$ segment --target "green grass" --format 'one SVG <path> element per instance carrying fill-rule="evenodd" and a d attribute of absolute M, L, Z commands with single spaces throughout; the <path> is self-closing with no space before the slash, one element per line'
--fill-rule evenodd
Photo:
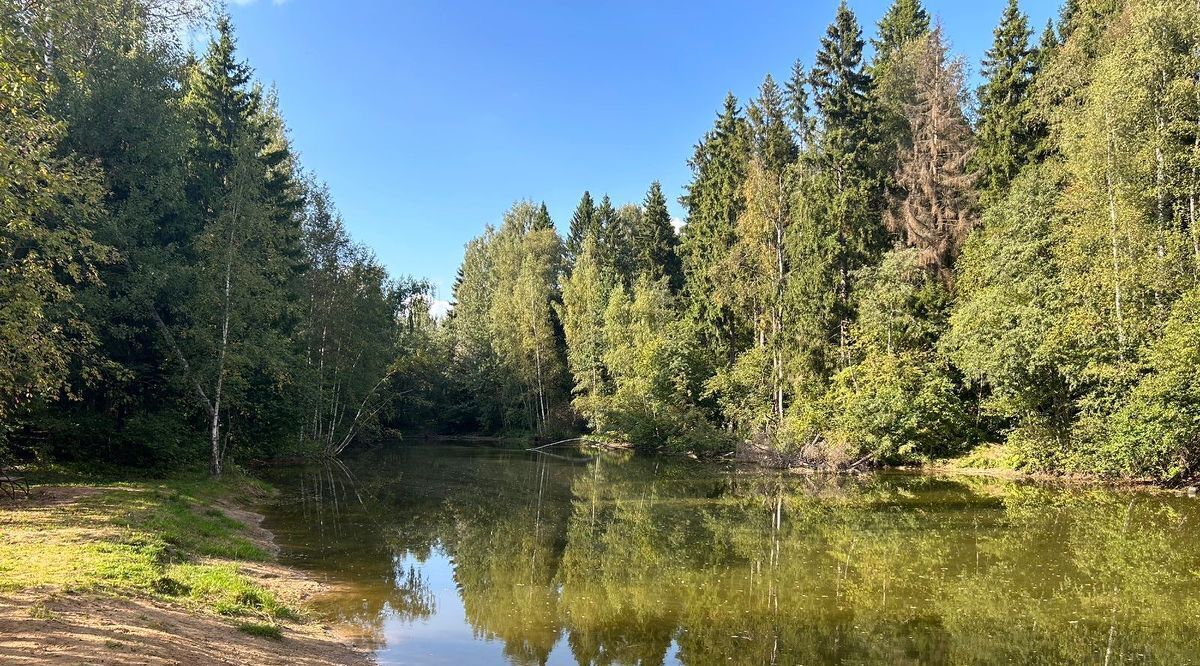
<path fill-rule="evenodd" d="M 993 470 L 1002 470 L 1009 471 L 1017 469 L 1020 463 L 1018 455 L 1007 444 L 985 443 L 977 446 L 961 456 L 940 461 L 944 466 L 968 469 Z"/>
<path fill-rule="evenodd" d="M 250 622 L 242 622 L 237 625 L 238 630 L 250 635 L 277 640 L 282 640 L 282 635 L 281 630 L 277 625 L 264 623 Z"/>
<path fill-rule="evenodd" d="M 295 617 L 295 613 L 265 589 L 237 571 L 237 561 L 266 561 L 270 555 L 248 538 L 245 526 L 213 506 L 218 501 L 243 499 L 266 492 L 265 486 L 245 479 L 217 482 L 200 477 L 162 481 L 124 482 L 100 486 L 81 484 L 72 492 L 92 494 L 67 502 L 0 505 L 0 582 L 0 592 L 32 588 L 52 588 L 67 591 L 93 591 L 151 596 L 230 616 L 246 616 L 266 619 Z"/>

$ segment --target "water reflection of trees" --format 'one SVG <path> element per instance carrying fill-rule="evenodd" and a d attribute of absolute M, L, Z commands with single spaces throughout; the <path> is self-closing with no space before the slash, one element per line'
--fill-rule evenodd
<path fill-rule="evenodd" d="M 335 592 L 323 607 L 339 622 L 353 626 L 373 646 L 382 645 L 383 620 L 390 614 L 410 619 L 427 618 L 436 613 L 436 599 L 423 572 L 397 556 L 382 518 L 386 516 L 385 491 L 387 484 L 372 475 L 362 479 L 344 465 L 334 461 L 327 464 L 310 466 L 285 476 L 292 486 L 284 501 L 272 511 L 271 530 L 289 544 L 289 557 L 311 570 L 337 573 Z"/>
<path fill-rule="evenodd" d="M 444 455 L 434 452 L 409 460 L 399 481 L 380 488 L 382 524 L 370 548 L 390 571 L 394 554 L 441 548 L 451 557 L 467 620 L 478 636 L 503 640 L 508 658 L 516 663 L 543 663 L 561 639 L 581 664 L 661 664 L 672 654 L 685 663 L 1191 663 L 1200 652 L 1199 549 L 1190 534 L 1200 513 L 1185 499 L 1094 490 L 1066 490 L 997 481 L 888 476 L 818 478 L 723 472 L 693 465 L 605 458 L 584 467 L 537 457 Z M 397 588 L 420 589 L 420 582 L 398 581 L 379 570 Z"/>

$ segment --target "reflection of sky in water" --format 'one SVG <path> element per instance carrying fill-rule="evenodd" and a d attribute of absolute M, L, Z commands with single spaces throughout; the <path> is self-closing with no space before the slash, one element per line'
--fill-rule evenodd
<path fill-rule="evenodd" d="M 397 572 L 403 572 L 414 566 L 421 571 L 436 601 L 437 611 L 429 618 L 409 620 L 389 610 L 383 626 L 386 647 L 376 653 L 376 659 L 381 666 L 385 664 L 496 664 L 505 662 L 503 642 L 497 639 L 487 639 L 476 635 L 466 620 L 466 611 L 455 583 L 453 561 L 438 548 L 422 563 L 410 554 L 405 555 L 397 562 Z M 550 660 L 550 664 L 574 664 L 573 660 L 568 652 L 560 658 Z"/>
<path fill-rule="evenodd" d="M 280 473 L 281 501 L 267 511 L 267 527 L 277 534 L 282 559 L 334 584 L 335 592 L 317 601 L 319 610 L 358 626 L 380 664 L 719 664 L 1200 663 L 1200 539 L 1200 502 L 1177 496 L 1040 486 L 997 480 L 885 475 L 827 478 L 749 473 L 676 461 L 611 457 L 585 464 L 505 450 L 462 447 L 409 446 L 352 460 L 344 473 L 320 470 Z"/>
<path fill-rule="evenodd" d="M 503 640 L 479 636 L 469 624 L 454 576 L 454 563 L 443 551 L 436 549 L 422 562 L 409 553 L 398 559 L 396 565 L 398 578 L 412 567 L 420 570 L 434 596 L 437 610 L 432 616 L 422 619 L 406 619 L 405 614 L 386 609 L 382 631 L 386 645 L 374 654 L 379 666 L 416 664 L 435 665 L 500 664 L 506 662 Z M 547 659 L 547 666 L 571 666 L 577 664 L 566 643 L 565 630 Z M 676 664 L 677 645 L 671 644 L 666 664 Z"/>

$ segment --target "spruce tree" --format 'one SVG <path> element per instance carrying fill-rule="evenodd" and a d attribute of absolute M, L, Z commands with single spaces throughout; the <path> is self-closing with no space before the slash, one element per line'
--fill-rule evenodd
<path fill-rule="evenodd" d="M 1031 111 L 1030 86 L 1034 63 L 1029 41 L 1032 34 L 1026 16 L 1021 13 L 1016 0 L 1009 0 L 996 30 L 994 42 L 983 60 L 984 84 L 978 89 L 979 117 L 977 132 L 979 148 L 973 165 L 979 175 L 985 201 L 993 201 L 1000 196 L 1023 166 L 1029 163 L 1037 143 Z"/>
<path fill-rule="evenodd" d="M 194 293 L 186 308 L 190 326 L 186 349 L 176 343 L 164 322 L 158 322 L 170 346 L 187 372 L 203 407 L 208 413 L 212 472 L 218 476 L 224 467 L 229 414 L 242 413 L 237 427 L 249 441 L 286 425 L 286 414 L 264 407 L 287 397 L 280 393 L 288 382 L 281 379 L 300 362 L 287 338 L 296 324 L 297 280 L 303 260 L 292 162 L 281 123 L 270 104 L 264 107 L 260 89 L 251 85 L 251 68 L 237 60 L 231 26 L 224 17 L 206 55 L 198 64 L 185 102 L 194 122 L 195 143 L 190 166 L 190 189 L 199 218 L 199 232 L 191 248 L 195 254 Z"/>
<path fill-rule="evenodd" d="M 729 93 L 714 126 L 697 146 L 689 164 L 693 172 L 693 179 L 681 201 L 687 212 L 687 223 L 682 232 L 680 249 L 685 278 L 685 288 L 689 310 L 705 347 L 714 354 L 710 360 L 715 367 L 726 367 L 732 363 L 736 349 L 748 334 L 745 326 L 728 306 L 719 302 L 714 296 L 724 278 L 721 267 L 734 241 L 736 222 L 744 206 L 742 190 L 746 178 L 749 150 L 748 128 L 735 97 Z"/>
<path fill-rule="evenodd" d="M 1031 98 L 1035 100 L 1031 105 L 1030 122 L 1031 161 L 1040 162 L 1053 152 L 1050 135 L 1049 111 L 1035 101 L 1045 94 L 1035 89 L 1042 74 L 1048 67 L 1059 47 L 1059 43 L 1052 19 L 1048 19 L 1038 44 L 1031 56 Z"/>
<path fill-rule="evenodd" d="M 877 29 L 878 37 L 870 41 L 875 50 L 873 66 L 875 68 L 897 56 L 904 46 L 921 38 L 930 31 L 930 17 L 919 0 L 895 0 L 879 22 Z"/>
<path fill-rule="evenodd" d="M 761 86 L 759 97 L 749 105 L 748 114 L 755 156 L 762 162 L 763 168 L 774 174 L 782 174 L 787 167 L 797 159 L 798 151 L 788 120 L 787 103 L 782 90 L 777 86 L 772 77 L 768 74 Z"/>
<path fill-rule="evenodd" d="M 670 213 L 659 181 L 654 181 L 646 195 L 638 226 L 635 232 L 635 257 L 638 275 L 644 275 L 653 280 L 667 278 L 669 286 L 674 293 L 682 287 L 683 276 L 677 251 L 678 240 L 671 223 Z"/>
<path fill-rule="evenodd" d="M 199 204 L 211 214 L 214 203 L 213 199 L 221 188 L 228 186 L 238 144 L 259 112 L 261 100 L 257 91 L 251 87 L 252 71 L 248 65 L 236 59 L 232 25 L 227 15 L 218 20 L 216 37 L 196 69 L 189 91 L 190 105 L 194 110 L 195 153 L 193 157 L 194 192 Z"/>
<path fill-rule="evenodd" d="M 910 146 L 912 139 L 904 108 L 914 102 L 913 84 L 909 75 L 913 70 L 913 46 L 929 33 L 930 23 L 928 14 L 918 0 L 895 0 L 878 24 L 878 38 L 871 41 L 876 51 L 869 68 L 873 78 L 875 106 L 879 115 L 879 161 L 886 166 L 884 177 L 890 178 L 890 170 L 900 152 Z M 894 185 L 888 180 L 887 187 Z"/>
<path fill-rule="evenodd" d="M 808 90 L 808 72 L 798 58 L 793 64 L 791 76 L 785 87 L 787 113 L 793 129 L 798 150 L 802 150 L 810 144 L 815 129 L 810 113 Z"/>
<path fill-rule="evenodd" d="M 589 191 L 585 191 L 573 214 L 570 225 L 565 247 L 568 265 L 573 266 L 576 259 L 581 253 L 584 239 L 589 235 L 598 235 L 599 230 L 596 215 L 596 208 Z"/>
<path fill-rule="evenodd" d="M 606 268 L 624 284 L 631 285 L 634 271 L 633 240 L 637 212 L 621 214 L 612 203 L 610 197 L 605 194 L 595 212 L 599 249 L 599 259 Z"/>
<path fill-rule="evenodd" d="M 882 170 L 879 158 L 879 122 L 872 98 L 872 77 L 865 71 L 862 53 L 863 43 L 857 19 L 843 1 L 817 52 L 811 80 L 822 133 L 810 158 L 810 166 L 818 177 L 808 185 L 811 204 L 821 209 L 814 214 L 830 226 L 837 248 L 835 262 L 838 284 L 834 287 L 840 311 L 838 339 L 844 356 L 849 340 L 851 282 L 854 272 L 871 261 L 884 247 L 886 239 L 879 217 L 882 206 Z"/>
<path fill-rule="evenodd" d="M 531 231 L 551 230 L 554 229 L 554 225 L 544 200 L 538 208 L 531 225 Z"/>

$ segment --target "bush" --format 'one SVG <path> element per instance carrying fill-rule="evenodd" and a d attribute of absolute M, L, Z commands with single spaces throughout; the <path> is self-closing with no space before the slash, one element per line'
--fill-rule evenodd
<path fill-rule="evenodd" d="M 871 455 L 879 463 L 902 463 L 961 453 L 972 441 L 971 428 L 954 386 L 943 367 L 927 354 L 919 352 L 906 352 L 898 354 L 870 353 L 858 364 L 837 374 L 826 398 L 834 421 L 827 435 L 828 446 L 852 451 L 855 457 Z"/>

